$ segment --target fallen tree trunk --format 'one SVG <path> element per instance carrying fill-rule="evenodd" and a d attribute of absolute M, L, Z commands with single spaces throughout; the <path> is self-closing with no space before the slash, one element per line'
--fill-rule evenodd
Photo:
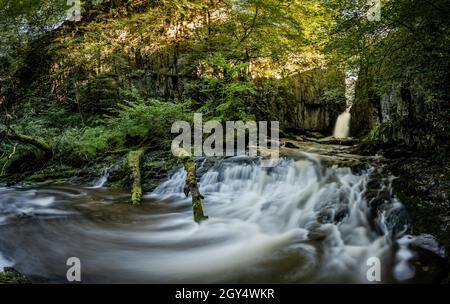
<path fill-rule="evenodd" d="M 200 192 L 198 187 L 196 173 L 196 166 L 194 161 L 192 157 L 184 149 L 180 149 L 179 157 L 182 162 L 187 173 L 186 180 L 186 184 L 184 190 L 185 195 L 188 196 L 189 193 L 191 193 L 192 199 L 192 205 L 193 211 L 194 221 L 198 223 L 208 218 L 208 217 L 204 215 L 202 205 L 202 201 L 203 197 Z"/>
<path fill-rule="evenodd" d="M 13 146 L 12 154 L 6 155 L 6 159 L 0 169 L 0 174 L 1 176 L 12 173 L 22 173 L 38 166 L 52 157 L 53 154 L 53 150 L 51 145 L 41 140 L 28 135 L 20 134 L 16 133 L 12 128 L 8 127 L 0 133 L 0 140 L 7 139 Z M 15 149 L 18 147 L 19 143 L 32 146 L 37 149 L 24 149 L 19 153 L 15 153 L 20 149 Z M 2 159 L 6 152 L 1 157 Z"/>
<path fill-rule="evenodd" d="M 127 163 L 129 168 L 131 172 L 131 177 L 133 181 L 132 186 L 131 195 L 132 193 L 131 200 L 133 205 L 140 205 L 142 197 L 142 190 L 141 167 L 141 160 L 145 150 L 141 149 L 140 150 L 130 151 L 127 156 Z"/>
<path fill-rule="evenodd" d="M 51 145 L 50 145 L 43 141 L 32 137 L 28 135 L 13 133 L 8 133 L 5 138 L 23 143 L 32 145 L 41 150 L 47 155 L 52 155 L 53 151 Z"/>

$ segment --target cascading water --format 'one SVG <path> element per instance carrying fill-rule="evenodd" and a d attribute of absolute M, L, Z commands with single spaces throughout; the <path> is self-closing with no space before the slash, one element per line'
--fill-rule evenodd
<path fill-rule="evenodd" d="M 364 195 L 370 172 L 354 175 L 349 168 L 340 168 L 326 169 L 318 165 L 318 160 L 311 156 L 311 159 L 299 161 L 285 160 L 276 167 L 268 171 L 252 162 L 242 164 L 230 162 L 224 162 L 203 175 L 200 182 L 200 190 L 205 196 L 205 212 L 211 219 L 200 226 L 204 234 L 211 230 L 217 233 L 217 225 L 221 224 L 220 233 L 235 241 L 217 251 L 216 255 L 205 255 L 197 262 L 222 265 L 228 259 L 231 267 L 244 267 L 250 259 L 257 259 L 264 263 L 276 263 L 277 258 L 281 259 L 292 260 L 287 273 L 283 275 L 283 281 L 308 279 L 331 281 L 345 277 L 351 281 L 364 281 L 367 268 L 366 261 L 372 257 L 376 257 L 388 264 L 394 240 L 389 230 L 378 233 L 371 227 L 369 216 L 370 211 Z M 185 174 L 181 169 L 167 182 L 158 187 L 151 196 L 156 197 L 177 194 L 182 197 Z M 379 218 L 379 225 L 384 226 L 384 220 Z M 179 264 L 177 270 L 183 267 Z"/>
<path fill-rule="evenodd" d="M 405 234 L 393 228 L 391 214 L 402 206 L 397 200 L 387 201 L 376 218 L 371 218 L 371 210 L 364 196 L 372 168 L 357 175 L 347 168 L 323 168 L 315 156 L 311 155 L 307 159 L 296 161 L 283 158 L 275 168 L 262 168 L 258 160 L 246 158 L 230 159 L 218 162 L 201 177 L 200 190 L 204 196 L 204 210 L 209 219 L 199 224 L 193 223 L 191 201 L 182 193 L 186 174 L 182 167 L 152 193 L 146 195 L 141 208 L 129 208 L 127 194 L 109 193 L 102 189 L 71 190 L 67 188 L 37 189 L 3 189 L 4 196 L 0 199 L 0 211 L 3 221 L 0 225 L 0 252 L 4 255 L 3 259 L 37 281 L 65 281 L 67 257 L 80 257 L 83 267 L 83 282 L 290 282 L 366 282 L 367 260 L 373 257 L 379 258 L 383 266 L 382 281 L 389 282 L 411 277 L 407 244 L 403 241 L 402 252 L 395 254 L 397 239 Z M 27 202 L 26 209 L 20 202 Z"/>
<path fill-rule="evenodd" d="M 94 184 L 92 187 L 93 188 L 100 188 L 104 187 L 107 182 L 109 176 L 109 172 L 111 168 L 112 167 L 108 166 L 106 167 L 105 167 L 102 174 Z"/>
<path fill-rule="evenodd" d="M 348 71 L 345 82 L 346 85 L 345 88 L 345 94 L 347 107 L 345 111 L 341 114 L 337 118 L 334 130 L 333 137 L 340 139 L 348 138 L 350 130 L 350 123 L 351 115 L 350 111 L 352 107 L 355 95 L 355 86 L 357 78 L 358 77 Z"/>
<path fill-rule="evenodd" d="M 350 126 L 350 121 L 351 117 L 350 108 L 346 108 L 348 109 L 343 113 L 338 116 L 335 126 L 334 130 L 333 137 L 340 139 L 346 138 L 349 136 Z"/>

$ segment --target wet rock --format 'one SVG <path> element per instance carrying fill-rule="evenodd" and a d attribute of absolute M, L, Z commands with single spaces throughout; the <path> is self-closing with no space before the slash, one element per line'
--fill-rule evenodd
<path fill-rule="evenodd" d="M 341 222 L 348 214 L 349 213 L 349 209 L 348 206 L 340 206 L 336 212 L 334 218 L 334 222 L 337 223 Z"/>
<path fill-rule="evenodd" d="M 415 280 L 422 283 L 430 283 L 437 284 L 443 282 L 446 278 L 448 271 L 447 259 L 440 256 L 433 252 L 420 247 L 414 247 L 413 245 L 412 249 L 416 252 L 416 256 L 412 259 L 412 264 L 415 268 L 416 272 Z"/>
<path fill-rule="evenodd" d="M 291 148 L 295 149 L 300 147 L 291 142 L 286 142 L 284 145 L 285 148 Z"/>
<path fill-rule="evenodd" d="M 410 213 L 413 222 L 412 229 L 415 234 L 430 234 L 436 237 L 440 241 L 447 252 L 450 252 L 450 226 L 449 222 L 450 208 L 450 199 L 448 195 L 450 192 L 450 164 L 442 164 L 434 163 L 428 159 L 414 157 L 389 160 L 387 167 L 398 178 L 393 181 L 394 193 L 406 207 Z M 450 282 L 450 277 L 447 277 L 447 282 Z"/>
<path fill-rule="evenodd" d="M 331 223 L 333 218 L 334 210 L 331 208 L 326 208 L 328 209 L 321 210 L 318 215 L 317 217 L 317 221 L 322 224 L 329 223 Z"/>
<path fill-rule="evenodd" d="M 337 210 L 332 208 L 327 208 L 320 211 L 317 217 L 317 221 L 322 224 L 331 223 L 332 223 L 336 224 L 340 222 L 347 216 L 349 211 L 348 206 L 344 205 L 340 206 L 339 206 Z"/>
<path fill-rule="evenodd" d="M 318 132 L 310 131 L 305 131 L 305 136 L 311 138 L 316 139 L 320 139 L 325 137 L 322 133 Z"/>
<path fill-rule="evenodd" d="M 330 231 L 329 227 L 325 225 L 321 225 L 320 223 L 314 223 L 309 229 L 308 235 L 308 239 L 311 241 L 322 241 L 327 238 L 327 237 L 330 233 Z"/>
<path fill-rule="evenodd" d="M 339 145 L 348 146 L 352 146 L 359 142 L 358 141 L 358 140 L 354 138 L 342 138 L 326 137 L 328 138 L 318 139 L 317 142 L 323 144 Z"/>
<path fill-rule="evenodd" d="M 400 240 L 409 247 L 413 254 L 408 261 L 409 266 L 414 275 L 414 277 L 403 282 L 405 283 L 412 283 L 416 282 L 427 283 L 441 283 L 446 278 L 448 270 L 447 259 L 445 250 L 437 240 L 432 236 L 428 234 L 422 234 L 417 236 L 407 235 Z"/>

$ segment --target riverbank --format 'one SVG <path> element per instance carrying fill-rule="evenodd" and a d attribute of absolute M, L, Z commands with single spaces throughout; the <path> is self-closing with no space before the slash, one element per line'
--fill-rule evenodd
<path fill-rule="evenodd" d="M 295 158 L 305 152 L 319 154 L 321 160 L 324 164 L 348 167 L 357 172 L 370 165 L 379 169 L 378 177 L 372 177 L 376 185 L 375 191 L 378 198 L 369 197 L 374 194 L 367 194 L 368 200 L 375 199 L 380 199 L 378 178 L 382 176 L 392 176 L 392 194 L 400 200 L 406 207 L 411 224 L 411 230 L 407 232 L 416 235 L 431 235 L 437 239 L 440 244 L 434 244 L 436 251 L 445 250 L 446 259 L 435 253 L 421 250 L 419 255 L 413 257 L 413 263 L 416 267 L 416 271 L 429 283 L 450 283 L 450 259 L 448 255 L 450 248 L 450 162 L 436 162 L 419 153 L 412 153 L 399 147 L 378 150 L 372 149 L 371 153 L 366 152 L 366 145 L 359 145 L 357 140 L 351 138 L 342 140 L 327 138 L 322 139 L 301 137 L 280 140 L 282 144 L 281 154 Z M 413 247 L 427 247 L 426 240 L 419 240 Z M 375 205 L 383 202 L 375 201 Z"/>
<path fill-rule="evenodd" d="M 386 167 L 396 178 L 393 183 L 394 189 L 396 194 L 409 211 L 413 220 L 413 232 L 417 234 L 425 233 L 435 236 L 442 244 L 448 254 L 450 250 L 450 164 L 437 164 L 425 158 L 417 157 L 403 157 L 389 160 Z M 445 283 L 450 283 L 450 276 L 448 273 Z M 447 262 L 447 273 L 450 268 L 450 258 Z"/>
<path fill-rule="evenodd" d="M 383 171 L 394 177 L 392 182 L 394 193 L 406 207 L 411 218 L 412 228 L 411 233 L 433 235 L 439 242 L 441 247 L 446 251 L 447 259 L 443 264 L 439 257 L 435 256 L 431 259 L 437 263 L 433 266 L 423 265 L 416 259 L 418 269 L 425 269 L 425 276 L 430 267 L 437 267 L 441 268 L 440 282 L 450 284 L 450 259 L 448 255 L 450 249 L 450 163 L 446 161 L 437 161 L 429 155 L 425 155 L 397 145 L 383 145 L 379 147 L 366 141 L 352 148 L 353 153 L 361 155 L 372 155 L 376 153 L 380 158 Z"/>

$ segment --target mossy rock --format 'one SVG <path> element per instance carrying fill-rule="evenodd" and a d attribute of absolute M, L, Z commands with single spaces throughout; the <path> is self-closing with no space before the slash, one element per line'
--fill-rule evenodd
<path fill-rule="evenodd" d="M 35 172 L 31 175 L 24 178 L 23 182 L 27 183 L 40 184 L 57 184 L 66 183 L 68 179 L 72 177 L 76 174 L 78 170 L 69 166 L 61 165 L 57 165 L 55 166 L 50 166 L 42 170 Z"/>
<path fill-rule="evenodd" d="M 3 272 L 0 272 L 0 284 L 30 284 L 31 282 L 28 278 L 17 271 L 13 268 L 7 267 L 5 267 Z"/>

